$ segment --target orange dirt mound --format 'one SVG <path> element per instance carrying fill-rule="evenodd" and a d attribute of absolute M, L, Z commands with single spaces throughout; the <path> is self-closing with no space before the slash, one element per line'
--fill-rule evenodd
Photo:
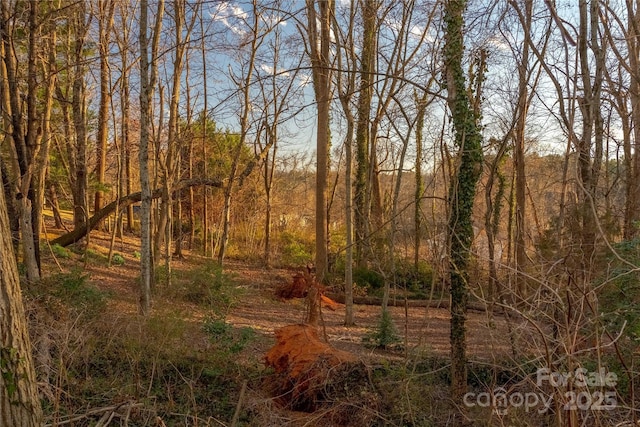
<path fill-rule="evenodd" d="M 282 396 L 285 403 L 296 409 L 311 411 L 315 410 L 319 401 L 323 400 L 322 393 L 326 386 L 336 379 L 336 373 L 340 371 L 338 367 L 356 364 L 357 358 L 352 354 L 334 348 L 320 340 L 317 329 L 309 325 L 298 324 L 286 326 L 276 331 L 277 344 L 268 351 L 265 357 L 267 366 L 274 367 L 276 374 L 276 392 Z"/>

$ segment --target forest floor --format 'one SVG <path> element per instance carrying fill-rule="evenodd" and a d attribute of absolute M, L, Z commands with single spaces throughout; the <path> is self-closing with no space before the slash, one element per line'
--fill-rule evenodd
<path fill-rule="evenodd" d="M 209 411 L 215 425 L 234 425 L 218 421 L 231 418 L 237 401 L 243 400 L 241 389 L 250 381 L 244 405 L 245 417 L 251 425 L 318 425 L 308 419 L 316 416 L 275 407 L 263 382 L 270 374 L 265 364 L 265 354 L 275 345 L 275 331 L 287 325 L 302 323 L 307 315 L 304 299 L 282 300 L 276 296 L 276 289 L 290 282 L 303 268 L 265 268 L 258 263 L 232 258 L 225 261 L 223 282 L 232 289 L 233 297 L 227 300 L 213 298 L 208 304 L 196 297 L 188 297 L 189 283 L 195 272 L 213 264 L 211 260 L 185 249 L 183 258 L 172 258 L 171 265 L 174 286 L 186 289 L 171 289 L 159 283 L 154 291 L 151 316 L 146 320 L 138 314 L 140 264 L 139 259 L 139 238 L 131 235 L 115 239 L 113 251 L 121 257 L 118 263 L 108 264 L 110 237 L 106 232 L 93 231 L 86 247 L 78 245 L 62 257 L 59 248 L 42 245 L 43 273 L 45 277 L 80 270 L 90 284 L 106 295 L 106 306 L 92 332 L 96 339 L 87 339 L 88 333 L 77 320 L 70 319 L 66 327 L 48 320 L 35 326 L 36 347 L 42 346 L 37 335 L 57 335 L 52 330 L 57 328 L 63 341 L 75 333 L 79 347 L 66 349 L 67 343 L 57 343 L 61 351 L 68 351 L 66 367 L 56 381 L 68 385 L 67 409 L 62 412 L 60 397 L 51 397 L 53 423 L 85 417 L 89 426 L 99 415 L 85 415 L 87 399 L 93 400 L 96 387 L 103 395 L 99 404 L 116 414 L 120 407 L 112 403 L 132 399 L 139 405 L 157 388 L 153 412 L 139 425 L 164 425 L 153 421 L 152 417 L 178 418 L 184 412 L 200 414 Z M 321 333 L 332 347 L 351 353 L 367 366 L 398 366 L 401 371 L 412 364 L 431 360 L 430 375 L 446 375 L 449 357 L 449 313 L 447 300 L 437 300 L 423 306 L 389 307 L 400 340 L 399 344 L 386 349 L 376 349 L 366 344 L 366 338 L 379 326 L 381 310 L 379 305 L 355 304 L 355 327 L 344 327 L 345 310 L 342 304 L 335 311 L 322 309 Z M 485 370 L 494 367 L 517 364 L 524 354 L 536 348 L 535 335 L 523 319 L 507 318 L 499 314 L 491 316 L 484 310 L 472 309 L 467 316 L 468 358 L 480 371 L 479 383 Z M 433 393 L 425 393 L 423 377 L 418 376 L 411 380 L 416 388 L 408 409 L 398 408 L 400 418 L 415 417 L 417 409 L 430 402 L 437 406 L 446 400 L 446 379 L 437 380 Z M 239 353 L 220 351 L 220 341 L 229 338 L 222 329 L 222 335 L 212 336 L 204 327 L 212 317 L 219 319 L 220 314 L 234 332 L 251 329 L 251 338 Z M 230 367 L 220 391 L 211 390 L 211 381 L 223 381 L 205 376 L 206 366 L 212 362 Z M 424 417 L 435 420 L 442 412 L 434 406 Z M 191 362 L 200 363 L 199 373 L 188 374 Z M 48 225 L 48 240 L 62 233 Z M 181 411 L 176 408 L 178 394 L 186 396 Z M 90 374 L 96 367 L 103 369 L 112 364 L 112 371 Z M 402 393 L 393 381 L 388 383 L 392 393 Z M 223 409 L 211 408 L 211 399 L 217 400 Z M 78 333 L 66 332 L 64 328 L 80 328 Z M 165 425 L 196 425 L 175 421 Z M 99 374 L 110 389 L 104 392 Z M 267 411 L 271 418 L 258 423 Z M 47 323 L 49 331 L 42 332 L 42 324 Z M 168 379 L 167 375 L 178 375 L 180 379 Z M 159 377 L 162 364 L 165 377 Z M 392 367 L 389 376 L 397 375 Z M 135 345 L 136 340 L 146 341 Z M 198 389 L 203 395 L 197 398 Z"/>
<path fill-rule="evenodd" d="M 372 349 L 365 344 L 365 337 L 375 329 L 380 319 L 380 306 L 368 304 L 355 304 L 355 327 L 344 327 L 345 310 L 342 304 L 334 312 L 325 307 L 322 311 L 322 329 L 331 344 L 337 348 L 351 352 L 366 360 L 393 359 L 404 358 L 408 353 L 444 357 L 449 357 L 449 328 L 450 316 L 446 301 L 432 301 L 424 307 L 409 306 L 405 308 L 401 303 L 389 309 L 402 342 L 400 351 Z M 275 330 L 290 324 L 302 323 L 306 315 L 305 299 L 282 300 L 276 297 L 275 292 L 277 288 L 292 281 L 294 274 L 302 272 L 304 268 L 264 268 L 258 264 L 236 259 L 227 259 L 224 264 L 224 272 L 229 275 L 241 294 L 226 314 L 226 320 L 235 327 L 249 327 L 266 339 L 257 340 L 263 344 L 255 351 L 266 352 L 273 343 Z M 108 311 L 115 315 L 136 316 L 138 311 L 139 243 L 137 238 L 125 237 L 115 241 L 114 252 L 121 254 L 125 260 L 123 265 L 107 266 L 103 263 L 87 262 L 83 267 L 94 285 L 111 295 Z M 468 350 L 470 361 L 486 362 L 508 359 L 513 346 L 506 337 L 512 337 L 520 352 L 526 343 L 531 343 L 531 331 L 523 321 L 510 321 L 500 314 L 491 316 L 480 310 L 469 310 L 467 317 Z M 181 313 L 188 321 L 202 321 L 208 314 L 201 304 L 177 301 L 161 296 L 153 300 L 153 310 L 162 312 L 167 310 Z M 172 259 L 171 264 L 174 274 L 182 275 L 209 261 L 203 257 L 185 250 L 185 257 Z M 94 231 L 91 235 L 90 246 L 93 251 L 107 255 L 110 241 L 108 234 Z M 48 263 L 51 273 L 59 268 L 54 264 Z"/>

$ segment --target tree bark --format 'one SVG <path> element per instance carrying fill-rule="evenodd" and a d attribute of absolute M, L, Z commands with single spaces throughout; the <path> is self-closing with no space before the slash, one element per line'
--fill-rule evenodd
<path fill-rule="evenodd" d="M 464 51 L 463 34 L 464 19 L 463 15 L 466 5 L 465 0 L 448 0 L 445 5 L 444 19 L 445 23 L 445 35 L 444 58 L 447 92 L 447 102 L 452 115 L 456 145 L 459 150 L 459 165 L 450 187 L 449 194 L 450 216 L 448 221 L 450 238 L 449 251 L 449 261 L 451 288 L 451 330 L 450 334 L 451 352 L 451 394 L 454 402 L 462 407 L 462 400 L 467 388 L 466 321 L 468 291 L 470 247 L 473 239 L 472 216 L 476 186 L 482 169 L 482 138 L 478 127 L 477 118 L 471 106 L 462 65 Z"/>
<path fill-rule="evenodd" d="M 355 320 L 353 286 L 354 241 L 353 188 L 353 149 L 355 126 L 356 121 L 351 108 L 351 102 L 356 85 L 355 73 L 351 72 L 357 62 L 355 53 L 354 38 L 354 31 L 356 5 L 353 1 L 350 6 L 349 23 L 346 33 L 342 32 L 339 23 L 334 19 L 334 32 L 336 36 L 336 59 L 339 71 L 336 73 L 337 87 L 340 102 L 347 121 L 344 145 L 345 145 L 345 231 L 346 236 L 345 249 L 345 290 L 344 294 L 345 312 L 344 326 L 355 326 Z"/>
<path fill-rule="evenodd" d="M 149 42 L 147 34 L 148 28 L 148 15 L 149 9 L 148 0 L 141 0 L 140 7 L 140 22 L 139 35 L 140 57 L 140 80 L 141 84 L 140 99 L 140 145 L 139 152 L 141 196 L 141 271 L 140 294 L 140 312 L 144 315 L 149 315 L 151 307 L 151 289 L 153 281 L 153 263 L 151 247 L 152 240 L 151 229 L 151 201 L 152 197 L 149 179 L 149 150 L 151 115 L 151 103 L 157 78 L 157 64 L 156 60 L 164 7 L 164 0 L 160 0 L 157 5 L 157 14 L 152 37 L 151 60 L 149 56 Z"/>
<path fill-rule="evenodd" d="M 86 91 L 85 72 L 86 72 L 84 47 L 88 26 L 86 22 L 85 2 L 79 2 L 77 8 L 74 25 L 75 37 L 75 46 L 72 103 L 72 116 L 76 140 L 75 150 L 76 158 L 75 178 L 72 190 L 74 207 L 73 211 L 74 217 L 74 227 L 81 227 L 89 216 L 88 207 L 88 163 L 87 154 L 88 144 Z"/>
<path fill-rule="evenodd" d="M 323 282 L 328 269 L 327 246 L 327 220 L 326 200 L 328 163 L 328 149 L 330 142 L 330 136 L 329 129 L 330 121 L 331 83 L 329 73 L 330 66 L 331 20 L 334 5 L 333 0 L 318 0 L 319 16 L 318 18 L 313 0 L 307 0 L 307 6 L 312 67 L 314 88 L 317 107 L 316 159 L 315 224 L 315 255 L 316 279 L 319 283 Z M 317 31 L 316 16 L 319 20 L 320 28 Z"/>
<path fill-rule="evenodd" d="M 366 0 L 362 6 L 363 26 L 362 51 L 360 65 L 360 82 L 357 112 L 356 137 L 356 168 L 354 196 L 355 253 L 356 263 L 359 267 L 366 267 L 370 244 L 368 239 L 371 230 L 369 226 L 370 210 L 369 201 L 371 197 L 371 170 L 373 166 L 370 161 L 371 140 L 370 129 L 371 108 L 373 89 L 373 73 L 375 68 L 376 42 L 376 25 L 377 19 L 375 1 L 371 0 Z"/>
<path fill-rule="evenodd" d="M 15 255 L 13 248 L 5 199 L 4 191 L 0 191 L 0 425 L 15 427 L 38 427 L 42 425 L 42 412 L 37 389 L 36 377 L 32 359 L 30 339 L 27 328 L 26 319 L 22 298 Z"/>

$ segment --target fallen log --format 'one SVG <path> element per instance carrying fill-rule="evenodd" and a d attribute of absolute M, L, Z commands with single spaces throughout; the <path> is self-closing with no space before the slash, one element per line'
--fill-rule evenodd
<path fill-rule="evenodd" d="M 50 243 L 53 245 L 57 244 L 64 247 L 77 242 L 83 238 L 89 232 L 97 226 L 106 218 L 118 209 L 121 211 L 125 209 L 130 205 L 141 201 L 141 192 L 136 192 L 121 198 L 108 204 L 88 219 L 87 223 L 73 230 L 54 239 Z M 192 179 L 180 181 L 174 186 L 173 193 L 176 193 L 186 188 L 203 185 L 219 188 L 223 187 L 224 181 L 205 179 Z M 161 197 L 163 189 L 159 188 L 152 191 L 152 200 Z"/>
<path fill-rule="evenodd" d="M 450 309 L 450 302 L 448 298 L 447 299 L 441 300 L 410 299 L 406 300 L 406 306 L 410 308 L 419 308 L 423 307 L 428 308 Z M 361 305 L 366 305 L 381 306 L 382 302 L 382 298 L 373 296 L 354 296 L 353 299 L 354 304 Z M 487 308 L 485 304 L 478 302 L 467 302 L 467 308 L 468 310 L 480 312 L 486 312 Z M 337 303 L 344 304 L 345 299 L 344 294 L 335 292 L 328 292 L 327 296 Z M 388 305 L 392 307 L 405 307 L 405 298 L 390 298 Z"/>

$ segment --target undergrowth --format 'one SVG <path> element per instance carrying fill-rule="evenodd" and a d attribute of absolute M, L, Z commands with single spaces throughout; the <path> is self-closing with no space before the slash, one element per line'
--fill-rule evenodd
<path fill-rule="evenodd" d="M 239 410 L 236 425 L 265 427 L 293 423 L 294 416 L 281 407 L 265 385 L 272 374 L 262 363 L 263 351 L 255 349 L 264 337 L 251 327 L 237 328 L 228 321 L 227 316 L 242 294 L 233 277 L 212 262 L 206 262 L 189 271 L 174 271 L 169 288 L 159 280 L 155 290 L 153 314 L 145 318 L 121 309 L 114 295 L 103 291 L 81 270 L 51 276 L 40 283 L 29 285 L 25 290 L 39 384 L 48 425 L 97 426 L 111 417 L 111 425 L 156 426 L 231 425 L 245 383 L 247 391 Z M 345 420 L 343 425 L 402 426 L 447 426 L 449 415 L 460 408 L 449 400 L 449 363 L 446 357 L 436 357 L 427 352 L 400 358 L 396 351 L 391 358 L 380 358 L 368 366 L 367 375 L 352 373 L 345 390 L 336 390 L 327 385 L 326 402 L 318 402 L 320 410 L 308 418 L 318 420 Z M 469 363 L 469 390 L 477 394 L 500 388 L 528 391 L 538 364 L 521 360 L 517 362 Z M 468 418 L 477 426 L 510 425 L 550 425 L 549 414 L 527 413 L 520 407 L 498 417 L 491 407 L 468 407 Z M 388 311 L 369 336 L 369 343 L 380 353 L 397 344 L 398 335 Z M 366 423 L 350 418 L 364 408 L 349 407 L 351 401 L 365 406 Z M 619 392 L 626 393 L 629 387 L 620 373 Z M 354 401 L 341 400 L 332 396 L 346 396 Z M 621 281 L 615 291 L 628 285 Z M 615 313 L 628 314 L 621 309 Z"/>

